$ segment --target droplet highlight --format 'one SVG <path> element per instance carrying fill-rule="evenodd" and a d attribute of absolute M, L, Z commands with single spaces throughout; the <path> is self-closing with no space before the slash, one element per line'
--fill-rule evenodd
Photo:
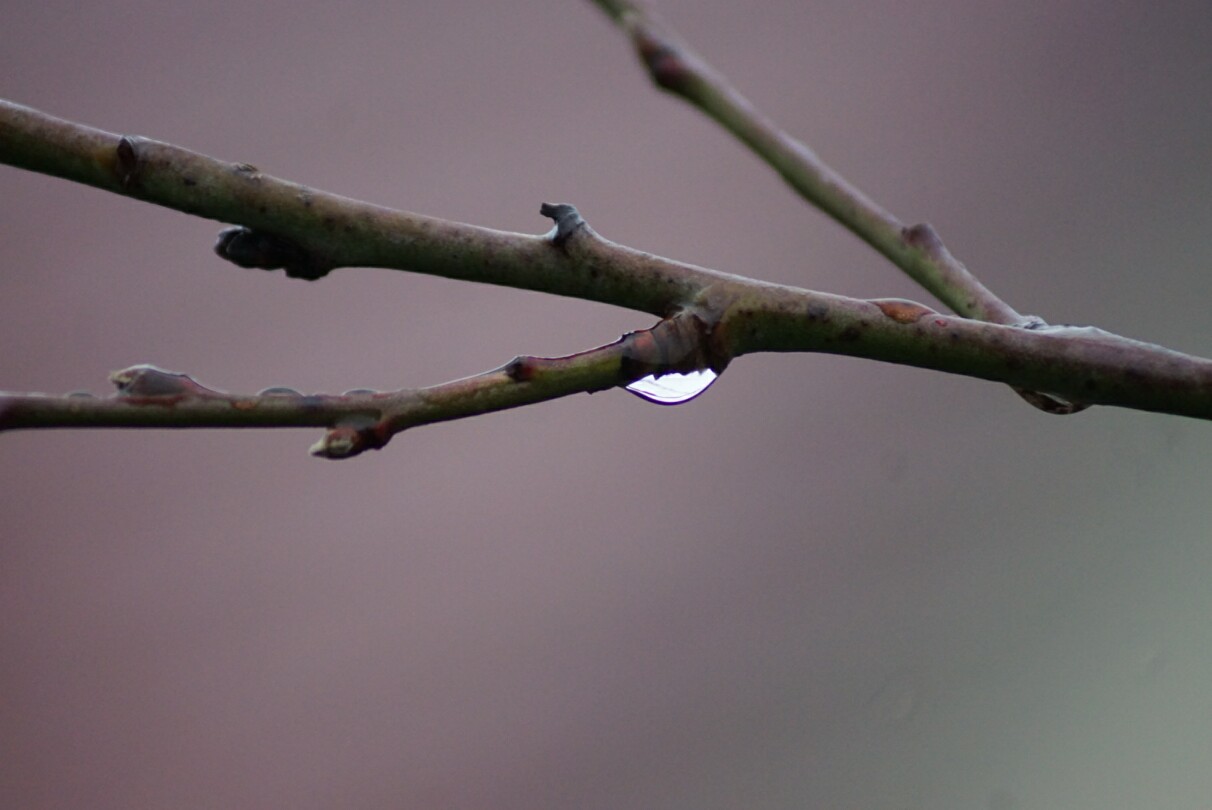
<path fill-rule="evenodd" d="M 626 390 L 645 400 L 663 405 L 674 405 L 683 403 L 695 398 L 701 394 L 714 383 L 718 376 L 715 371 L 704 369 L 687 373 L 669 373 L 659 376 L 649 375 L 637 380 L 626 386 Z"/>

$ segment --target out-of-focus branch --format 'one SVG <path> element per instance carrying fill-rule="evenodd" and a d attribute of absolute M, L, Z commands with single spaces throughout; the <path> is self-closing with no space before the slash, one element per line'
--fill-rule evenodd
<path fill-rule="evenodd" d="M 796 192 L 864 240 L 957 314 L 984 321 L 1012 325 L 1030 321 L 989 290 L 948 251 L 935 230 L 928 223 L 907 226 L 824 163 L 807 145 L 783 131 L 641 4 L 630 0 L 593 0 L 596 4 L 627 32 L 655 85 L 687 101 L 728 130 L 780 174 Z"/>

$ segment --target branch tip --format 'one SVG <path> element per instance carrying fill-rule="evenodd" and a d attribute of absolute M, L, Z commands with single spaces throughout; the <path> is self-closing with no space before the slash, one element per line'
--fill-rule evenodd
<path fill-rule="evenodd" d="M 541 203 L 540 214 L 551 219 L 555 222 L 555 229 L 551 239 L 556 246 L 561 246 L 579 229 L 586 223 L 575 206 L 568 204 L 559 204 Z"/>
<path fill-rule="evenodd" d="M 139 167 L 139 149 L 142 139 L 135 136 L 123 136 L 120 139 L 116 149 L 115 173 L 122 189 L 129 189 L 133 186 Z"/>
<path fill-rule="evenodd" d="M 390 436 L 381 434 L 375 421 L 367 419 L 358 419 L 341 422 L 331 427 L 320 440 L 309 448 L 309 453 L 314 457 L 336 460 L 351 458 L 368 450 L 378 450 L 387 444 Z"/>
<path fill-rule="evenodd" d="M 943 246 L 942 240 L 935 228 L 928 223 L 919 223 L 912 226 L 902 228 L 902 236 L 906 244 L 910 247 L 916 248 L 930 254 L 936 254 Z"/>
<path fill-rule="evenodd" d="M 634 18 L 628 22 L 636 51 L 651 79 L 658 87 L 678 95 L 685 95 L 687 83 L 692 74 L 687 65 L 683 50 L 667 38 L 659 36 L 650 26 L 640 24 L 638 18 Z"/>
<path fill-rule="evenodd" d="M 334 268 L 331 262 L 326 261 L 290 240 L 267 232 L 242 226 L 237 226 L 220 231 L 213 251 L 222 258 L 244 268 L 269 270 L 282 269 L 288 277 L 309 280 L 316 280 L 326 275 Z"/>
<path fill-rule="evenodd" d="M 536 367 L 535 358 L 528 356 L 520 356 L 516 357 L 504 366 L 504 372 L 511 379 L 517 382 L 526 382 L 534 378 Z"/>
<path fill-rule="evenodd" d="M 215 395 L 219 393 L 202 385 L 187 374 L 168 371 L 152 365 L 145 365 L 134 366 L 111 373 L 108 378 L 117 387 L 119 395 L 129 397 L 162 397 Z"/>

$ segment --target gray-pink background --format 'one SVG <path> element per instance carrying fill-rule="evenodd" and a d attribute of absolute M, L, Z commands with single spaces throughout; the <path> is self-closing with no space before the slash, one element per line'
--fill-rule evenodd
<path fill-rule="evenodd" d="M 614 391 L 403 433 L 385 450 L 342 464 L 306 456 L 319 431 L 53 432 L 0 435 L 0 806 L 30 808 L 650 808 L 1206 808 L 1212 791 L 1212 424 L 1106 408 L 1062 419 L 1031 410 L 1004 387 L 856 360 L 792 355 L 742 357 L 700 401 L 666 409 Z M 75 2 L 5 3 L 0 31 L 0 96 L 112 131 L 155 137 L 351 197 L 498 228 L 541 233 L 540 201 L 573 202 L 605 237 L 723 270 L 850 295 L 926 297 L 881 259 L 796 198 L 763 166 L 696 112 L 650 88 L 621 36 L 589 2 Z M 757 103 L 905 221 L 928 220 L 985 282 L 1019 309 L 1212 356 L 1212 13 L 1200 2 L 660 2 L 662 14 Z M 148 361 L 235 392 L 282 384 L 317 391 L 428 385 L 494 367 L 518 353 L 561 354 L 607 342 L 651 318 L 594 304 L 381 270 L 344 269 L 313 285 L 225 264 L 209 252 L 219 224 L 0 167 L 0 388 L 105 392 L 108 371 Z"/>

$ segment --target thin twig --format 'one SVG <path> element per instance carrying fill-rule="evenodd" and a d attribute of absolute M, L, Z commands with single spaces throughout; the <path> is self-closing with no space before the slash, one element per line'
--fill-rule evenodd
<path fill-rule="evenodd" d="M 931 294 L 959 315 L 984 321 L 1019 326 L 1029 321 L 988 289 L 948 251 L 935 230 L 927 224 L 907 226 L 822 161 L 807 145 L 783 131 L 677 36 L 639 4 L 628 0 L 593 0 L 629 34 L 640 59 L 656 85 L 691 104 L 723 126 L 780 174 L 795 191 L 876 249 Z"/>
<path fill-rule="evenodd" d="M 385 392 L 357 390 L 338 395 L 303 393 L 279 386 L 251 395 L 231 394 L 204 386 L 188 375 L 142 365 L 111 374 L 118 393 L 102 398 L 79 392 L 64 396 L 0 393 L 0 430 L 63 428 L 251 428 L 326 427 L 328 432 L 310 449 L 313 455 L 334 459 L 349 458 L 367 450 L 383 448 L 394 435 L 408 428 L 503 410 L 580 393 L 608 390 L 651 374 L 700 368 L 709 362 L 699 354 L 701 322 L 691 313 L 664 320 L 652 329 L 630 333 L 611 344 L 557 359 L 520 355 L 500 368 L 467 378 L 425 388 Z"/>

